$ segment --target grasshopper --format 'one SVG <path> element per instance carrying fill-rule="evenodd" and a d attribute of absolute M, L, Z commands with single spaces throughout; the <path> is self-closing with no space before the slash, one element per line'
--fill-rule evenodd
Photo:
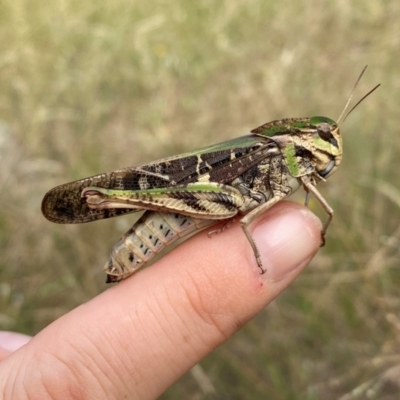
<path fill-rule="evenodd" d="M 379 84 L 360 100 L 342 119 L 358 83 L 365 71 L 365 67 L 358 78 L 348 101 L 337 122 L 327 117 L 317 116 L 309 118 L 288 118 L 269 122 L 254 129 L 247 135 L 180 155 L 162 159 L 146 164 L 121 169 L 57 186 L 46 194 L 42 203 L 42 212 L 48 220 L 58 223 L 83 223 L 145 210 L 144 214 L 120 240 L 114 247 L 106 264 L 107 282 L 117 282 L 129 276 L 180 237 L 187 237 L 197 231 L 207 228 L 221 220 L 231 221 L 235 216 L 244 215 L 240 224 L 252 248 L 260 270 L 264 273 L 258 249 L 248 228 L 255 219 L 282 199 L 287 198 L 301 186 L 306 190 L 306 206 L 310 194 L 314 195 L 328 216 L 321 233 L 321 246 L 325 241 L 325 234 L 333 216 L 333 210 L 315 186 L 320 182 L 324 181 L 336 171 L 342 159 L 342 141 L 340 125 L 362 100 L 375 90 Z M 224 227 L 208 234 L 217 233 L 229 225 L 228 221 Z"/>

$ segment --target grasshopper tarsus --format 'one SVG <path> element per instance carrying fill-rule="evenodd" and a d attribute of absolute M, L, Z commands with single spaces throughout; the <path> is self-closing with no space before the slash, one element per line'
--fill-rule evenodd
<path fill-rule="evenodd" d="M 258 266 L 260 269 L 261 270 L 260 275 L 264 275 L 267 271 L 267 269 L 262 266 L 262 263 L 260 266 L 261 260 L 259 259 L 257 259 Z"/>
<path fill-rule="evenodd" d="M 319 247 L 321 248 L 325 246 L 326 242 L 325 232 L 323 230 L 321 233 L 321 242 Z"/>

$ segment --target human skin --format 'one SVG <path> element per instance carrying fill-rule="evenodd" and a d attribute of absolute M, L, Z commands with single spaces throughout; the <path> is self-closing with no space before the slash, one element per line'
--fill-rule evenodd
<path fill-rule="evenodd" d="M 237 221 L 227 230 L 211 239 L 204 232 L 192 238 L 151 266 L 109 289 L 55 321 L 31 339 L 11 333 L 0 334 L 0 394 L 2 399 L 149 399 L 156 398 L 200 360 L 228 339 L 283 291 L 309 263 L 321 244 L 321 223 L 311 212 L 301 205 L 290 202 L 280 202 L 251 225 L 251 231 L 260 251 L 263 265 L 268 271 L 261 275 L 250 246 Z"/>

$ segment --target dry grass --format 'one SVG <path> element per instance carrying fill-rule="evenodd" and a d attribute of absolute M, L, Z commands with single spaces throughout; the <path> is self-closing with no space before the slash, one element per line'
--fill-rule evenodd
<path fill-rule="evenodd" d="M 238 136 L 267 121 L 285 117 L 324 115 L 337 119 L 359 72 L 368 62 L 369 68 L 357 91 L 357 98 L 381 81 L 382 87 L 355 111 L 344 125 L 345 157 L 341 170 L 321 189 L 337 212 L 326 244 L 305 274 L 277 301 L 226 344 L 205 359 L 195 371 L 186 375 L 162 397 L 168 398 L 285 399 L 334 399 L 395 398 L 400 389 L 400 309 L 399 290 L 400 238 L 399 131 L 400 77 L 398 63 L 400 56 L 399 2 L 395 0 L 309 1 L 230 0 L 216 2 L 104 0 L 100 2 L 6 0 L 0 3 L 0 232 L 0 328 L 32 334 L 105 288 L 101 268 L 113 244 L 133 221 L 128 217 L 79 226 L 58 226 L 48 223 L 40 213 L 40 201 L 46 191 L 57 184 L 214 143 L 217 132 L 220 141 Z"/>

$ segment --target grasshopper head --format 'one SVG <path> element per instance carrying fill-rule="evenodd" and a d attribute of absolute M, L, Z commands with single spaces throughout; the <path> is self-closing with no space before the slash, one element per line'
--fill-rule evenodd
<path fill-rule="evenodd" d="M 329 118 L 320 116 L 316 116 L 311 118 L 289 118 L 270 122 L 252 130 L 252 133 L 264 137 L 268 137 L 278 145 L 286 162 L 287 167 L 291 175 L 296 178 L 307 175 L 317 173 L 321 178 L 325 178 L 336 170 L 340 163 L 342 158 L 342 141 L 340 131 L 337 123 Z"/>
<path fill-rule="evenodd" d="M 337 123 L 334 121 L 326 117 L 317 116 L 310 118 L 310 127 L 312 143 L 311 153 L 313 161 L 315 165 L 315 170 L 321 178 L 326 178 L 334 173 L 342 160 L 342 140 L 340 131 Z"/>

